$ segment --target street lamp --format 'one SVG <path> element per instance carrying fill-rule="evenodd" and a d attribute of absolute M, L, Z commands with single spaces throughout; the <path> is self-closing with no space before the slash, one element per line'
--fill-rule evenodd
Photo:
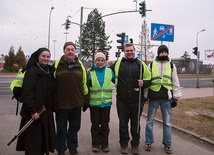
<path fill-rule="evenodd" d="M 206 30 L 204 29 L 200 31 L 199 31 L 196 36 L 196 46 L 198 51 L 197 52 L 197 69 L 196 67 L 197 71 L 196 69 L 197 77 L 197 83 L 196 88 L 199 88 L 199 58 L 200 54 L 198 48 L 198 37 L 199 33 L 203 32 L 204 31 Z"/>
<path fill-rule="evenodd" d="M 54 61 L 55 59 L 55 42 L 58 40 L 53 40 L 54 44 Z"/>
<path fill-rule="evenodd" d="M 48 37 L 48 50 L 50 46 L 50 29 L 51 17 L 51 13 L 54 8 L 55 7 L 51 7 L 51 9 L 49 15 L 49 24 Z"/>

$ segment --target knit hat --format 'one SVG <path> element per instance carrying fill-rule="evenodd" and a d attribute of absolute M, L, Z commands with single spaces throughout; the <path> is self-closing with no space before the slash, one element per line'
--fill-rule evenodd
<path fill-rule="evenodd" d="M 101 52 L 97 52 L 99 53 L 96 53 L 94 60 L 95 62 L 97 58 L 103 58 L 106 62 L 106 56 Z"/>
<path fill-rule="evenodd" d="M 158 48 L 157 55 L 158 53 L 158 57 L 160 53 L 164 51 L 168 53 L 169 55 L 169 51 L 167 46 L 165 45 L 160 45 Z"/>

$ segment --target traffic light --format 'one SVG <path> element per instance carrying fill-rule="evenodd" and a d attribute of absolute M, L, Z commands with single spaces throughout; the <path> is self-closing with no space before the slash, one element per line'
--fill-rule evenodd
<path fill-rule="evenodd" d="M 139 8 L 139 13 L 140 13 L 142 17 L 146 17 L 146 5 L 145 1 L 141 1 L 143 2 L 139 3 L 140 7 Z"/>
<path fill-rule="evenodd" d="M 197 56 L 198 51 L 198 47 L 194 47 L 193 50 L 193 54 Z"/>
<path fill-rule="evenodd" d="M 71 21 L 68 19 L 66 19 L 65 28 L 67 31 L 70 27 Z"/>
<path fill-rule="evenodd" d="M 106 60 L 109 60 L 109 52 L 106 52 L 105 57 L 106 55 Z"/>
<path fill-rule="evenodd" d="M 115 57 L 118 58 L 120 57 L 121 52 L 119 51 L 117 52 L 115 52 Z"/>
<path fill-rule="evenodd" d="M 117 34 L 117 37 L 120 37 L 119 41 L 118 39 L 117 42 L 118 43 L 122 44 L 119 46 L 117 46 L 118 50 L 124 51 L 124 40 L 125 42 L 124 38 L 125 40 L 124 36 L 125 38 L 125 33 L 120 33 L 122 34 Z"/>

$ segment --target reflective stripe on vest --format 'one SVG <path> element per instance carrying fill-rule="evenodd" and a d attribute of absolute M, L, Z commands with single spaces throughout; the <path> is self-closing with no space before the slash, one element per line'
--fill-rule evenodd
<path fill-rule="evenodd" d="M 97 78 L 96 73 L 95 71 L 90 71 L 92 84 L 92 87 L 90 87 L 90 104 L 95 105 L 100 105 L 103 101 L 103 103 L 107 103 L 112 102 L 112 87 L 111 83 L 112 75 L 111 69 L 107 68 L 106 68 L 105 72 L 103 85 L 101 89 L 101 87 Z"/>
<path fill-rule="evenodd" d="M 170 62 L 167 63 L 167 66 L 162 77 L 159 76 L 158 71 L 158 66 L 157 61 L 153 61 L 152 67 L 152 71 L 151 71 L 152 73 L 151 84 L 149 88 L 154 91 L 156 92 L 159 91 L 162 85 L 167 89 L 170 90 L 172 90 L 172 79 L 171 81 L 172 70 L 170 64 Z"/>
<path fill-rule="evenodd" d="M 85 68 L 81 61 L 78 60 L 81 66 L 83 73 L 82 84 L 83 82 L 84 95 L 87 95 L 88 93 L 87 80 L 87 76 Z M 56 73 L 58 65 L 60 61 L 59 59 L 57 60 L 56 60 L 54 65 L 55 69 L 54 74 L 54 78 L 56 78 Z"/>
<path fill-rule="evenodd" d="M 14 87 L 22 87 L 24 77 L 25 73 L 26 72 L 22 73 L 22 69 L 20 69 L 17 74 L 15 78 L 11 83 L 10 86 L 10 88 L 13 92 Z"/>

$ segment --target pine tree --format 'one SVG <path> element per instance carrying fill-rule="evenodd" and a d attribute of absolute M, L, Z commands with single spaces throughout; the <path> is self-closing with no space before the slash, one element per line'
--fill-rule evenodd
<path fill-rule="evenodd" d="M 20 46 L 17 53 L 16 54 L 16 64 L 18 65 L 17 70 L 17 71 L 21 68 L 26 65 L 25 56 L 25 55 L 21 47 L 22 46 Z"/>
<path fill-rule="evenodd" d="M 178 67 L 185 68 L 185 72 L 189 72 L 190 56 L 189 54 L 186 50 L 183 55 L 181 57 L 182 61 L 181 62 L 181 66 Z"/>
<path fill-rule="evenodd" d="M 98 50 L 103 52 L 105 55 L 109 55 L 106 53 L 113 47 L 109 44 L 113 41 L 109 41 L 107 40 L 111 37 L 110 36 L 106 36 L 105 31 L 105 22 L 102 20 L 101 13 L 99 13 L 97 9 L 92 10 L 88 16 L 87 23 L 84 24 L 82 28 L 83 31 L 82 36 L 82 60 L 88 60 L 92 61 L 93 64 L 94 60 L 94 56 Z"/>
<path fill-rule="evenodd" d="M 153 51 L 150 51 L 151 47 L 152 47 L 149 36 L 149 30 L 148 25 L 145 20 L 144 20 L 142 24 L 142 31 L 140 33 L 140 37 L 139 35 L 140 40 L 139 44 L 143 47 L 142 52 L 142 58 L 145 62 L 150 61 L 154 58 L 154 54 Z M 142 50 L 139 48 L 136 49 L 140 52 Z"/>
<path fill-rule="evenodd" d="M 3 66 L 4 69 L 9 72 L 16 72 L 17 69 L 16 68 L 14 65 L 15 65 L 16 58 L 15 57 L 14 47 L 12 46 L 11 45 L 9 52 L 8 51 L 8 55 L 5 56 L 5 62 Z"/>

